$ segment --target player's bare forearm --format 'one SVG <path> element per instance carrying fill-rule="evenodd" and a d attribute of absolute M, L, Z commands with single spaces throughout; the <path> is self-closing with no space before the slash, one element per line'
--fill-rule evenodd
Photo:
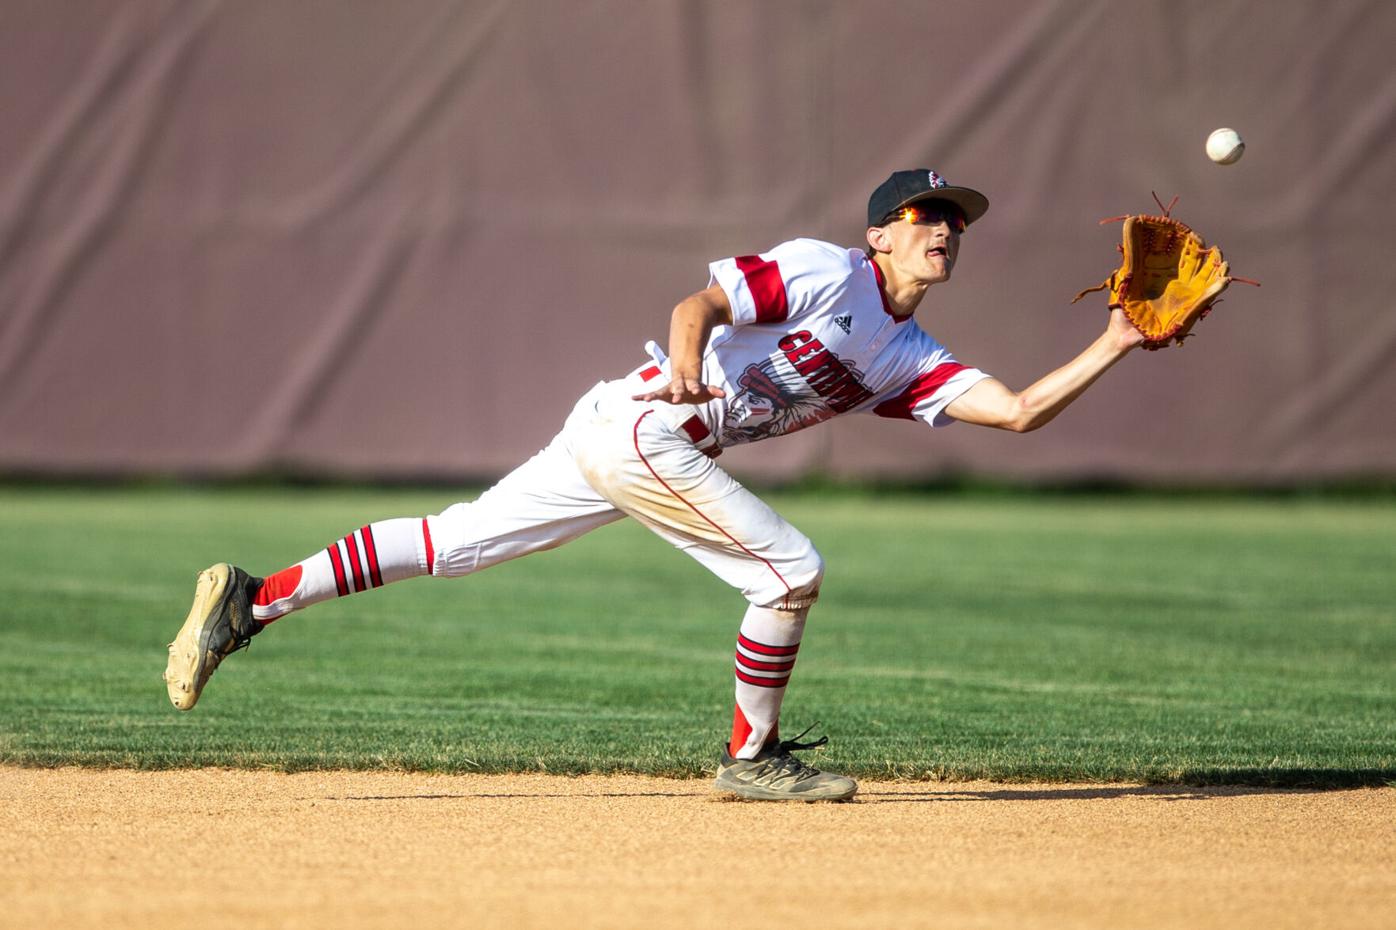
<path fill-rule="evenodd" d="M 946 407 L 946 413 L 959 421 L 1020 432 L 1028 432 L 1042 427 L 1057 416 L 1110 368 L 1140 343 L 1140 336 L 1118 310 L 1112 310 L 1110 324 L 1105 332 L 1073 360 L 1046 375 L 1021 392 L 1014 392 L 995 379 L 982 380 Z"/>
<path fill-rule="evenodd" d="M 671 319 L 669 347 L 670 382 L 650 392 L 633 396 L 637 400 L 655 400 L 676 404 L 700 404 L 726 395 L 723 390 L 704 384 L 702 376 L 702 358 L 713 329 L 732 322 L 731 308 L 725 293 L 719 286 L 714 285 L 683 300 L 675 307 Z"/>

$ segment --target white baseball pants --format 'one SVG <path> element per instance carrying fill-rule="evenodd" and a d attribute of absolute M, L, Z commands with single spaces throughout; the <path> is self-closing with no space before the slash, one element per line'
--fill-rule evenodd
<path fill-rule="evenodd" d="M 740 628 L 735 655 L 736 707 L 729 751 L 739 758 L 753 758 L 776 738 L 780 705 L 798 653 L 808 610 L 817 597 L 823 572 L 823 561 L 808 539 L 714 463 L 713 440 L 689 408 L 630 400 L 643 386 L 642 375 L 598 385 L 580 400 L 556 439 L 473 502 L 455 504 L 434 517 L 393 519 L 365 525 L 297 564 L 266 578 L 253 600 L 253 616 L 265 623 L 318 602 L 420 575 L 462 576 L 526 554 L 556 547 L 623 516 L 630 515 L 742 592 L 749 604 Z"/>
<path fill-rule="evenodd" d="M 752 605 L 789 611 L 805 609 L 816 600 L 824 563 L 810 540 L 717 465 L 682 430 L 670 425 L 676 417 L 658 404 L 629 400 L 639 383 L 628 379 L 597 385 L 579 401 L 560 433 L 547 447 L 472 502 L 459 503 L 428 519 L 433 550 L 431 573 L 457 577 L 533 552 L 554 548 L 628 514 L 738 589 Z"/>

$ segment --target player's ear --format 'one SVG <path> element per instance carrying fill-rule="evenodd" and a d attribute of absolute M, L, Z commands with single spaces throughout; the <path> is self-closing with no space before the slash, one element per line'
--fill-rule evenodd
<path fill-rule="evenodd" d="M 868 227 L 866 235 L 868 244 L 875 250 L 882 253 L 890 253 L 892 250 L 892 243 L 886 226 L 882 227 Z"/>

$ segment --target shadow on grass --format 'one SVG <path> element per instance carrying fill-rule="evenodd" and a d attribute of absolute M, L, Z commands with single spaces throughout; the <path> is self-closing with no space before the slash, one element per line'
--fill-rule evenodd
<path fill-rule="evenodd" d="M 1374 768 L 1200 768 L 1184 770 L 1176 783 L 1190 786 L 1283 788 L 1320 790 L 1371 787 L 1396 787 L 1396 767 L 1387 766 Z"/>

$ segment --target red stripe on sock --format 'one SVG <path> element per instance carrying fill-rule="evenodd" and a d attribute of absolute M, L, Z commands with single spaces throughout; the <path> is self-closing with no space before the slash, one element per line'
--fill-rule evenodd
<path fill-rule="evenodd" d="M 749 684 L 767 688 L 784 688 L 788 683 L 790 675 L 788 675 L 778 678 L 763 678 L 745 674 L 740 669 L 736 669 L 735 674 L 736 678 L 744 682 Z"/>
<path fill-rule="evenodd" d="M 757 642 L 739 633 L 738 638 L 739 645 L 754 652 L 770 656 L 793 656 L 798 652 L 799 643 L 787 646 L 775 646 Z"/>
<path fill-rule="evenodd" d="M 728 749 L 729 754 L 735 757 L 738 751 L 743 747 L 753 731 L 752 727 L 743 713 L 739 705 L 734 705 L 732 734 Z M 770 746 L 777 742 L 779 738 L 779 722 L 772 728 L 765 741 L 765 745 Z"/>
<path fill-rule="evenodd" d="M 291 596 L 299 585 L 303 572 L 302 566 L 298 564 L 267 577 L 253 599 L 253 604 L 259 606 L 269 606 L 272 602 Z"/>
<path fill-rule="evenodd" d="M 361 530 L 370 576 L 373 587 L 381 587 L 383 583 L 376 553 L 376 548 L 370 526 L 365 525 Z"/>
<path fill-rule="evenodd" d="M 364 577 L 355 536 L 353 532 L 344 538 L 352 570 L 355 592 L 365 591 L 367 586 Z"/>
<path fill-rule="evenodd" d="M 735 757 L 737 752 L 744 746 L 753 729 L 744 715 L 739 705 L 734 707 L 732 732 L 728 750 L 729 754 Z"/>
<path fill-rule="evenodd" d="M 428 519 L 424 517 L 422 521 L 422 529 L 425 547 L 425 551 L 428 574 L 434 574 L 434 551 L 428 523 Z"/>
<path fill-rule="evenodd" d="M 342 597 L 348 595 L 350 591 L 346 580 L 344 567 L 340 556 L 338 542 L 329 546 L 326 550 L 330 557 L 337 585 L 338 595 Z"/>
<path fill-rule="evenodd" d="M 782 662 L 764 662 L 754 661 L 740 652 L 736 652 L 736 661 L 741 666 L 754 671 L 787 671 L 793 668 L 796 660 L 792 658 L 788 661 Z"/>

